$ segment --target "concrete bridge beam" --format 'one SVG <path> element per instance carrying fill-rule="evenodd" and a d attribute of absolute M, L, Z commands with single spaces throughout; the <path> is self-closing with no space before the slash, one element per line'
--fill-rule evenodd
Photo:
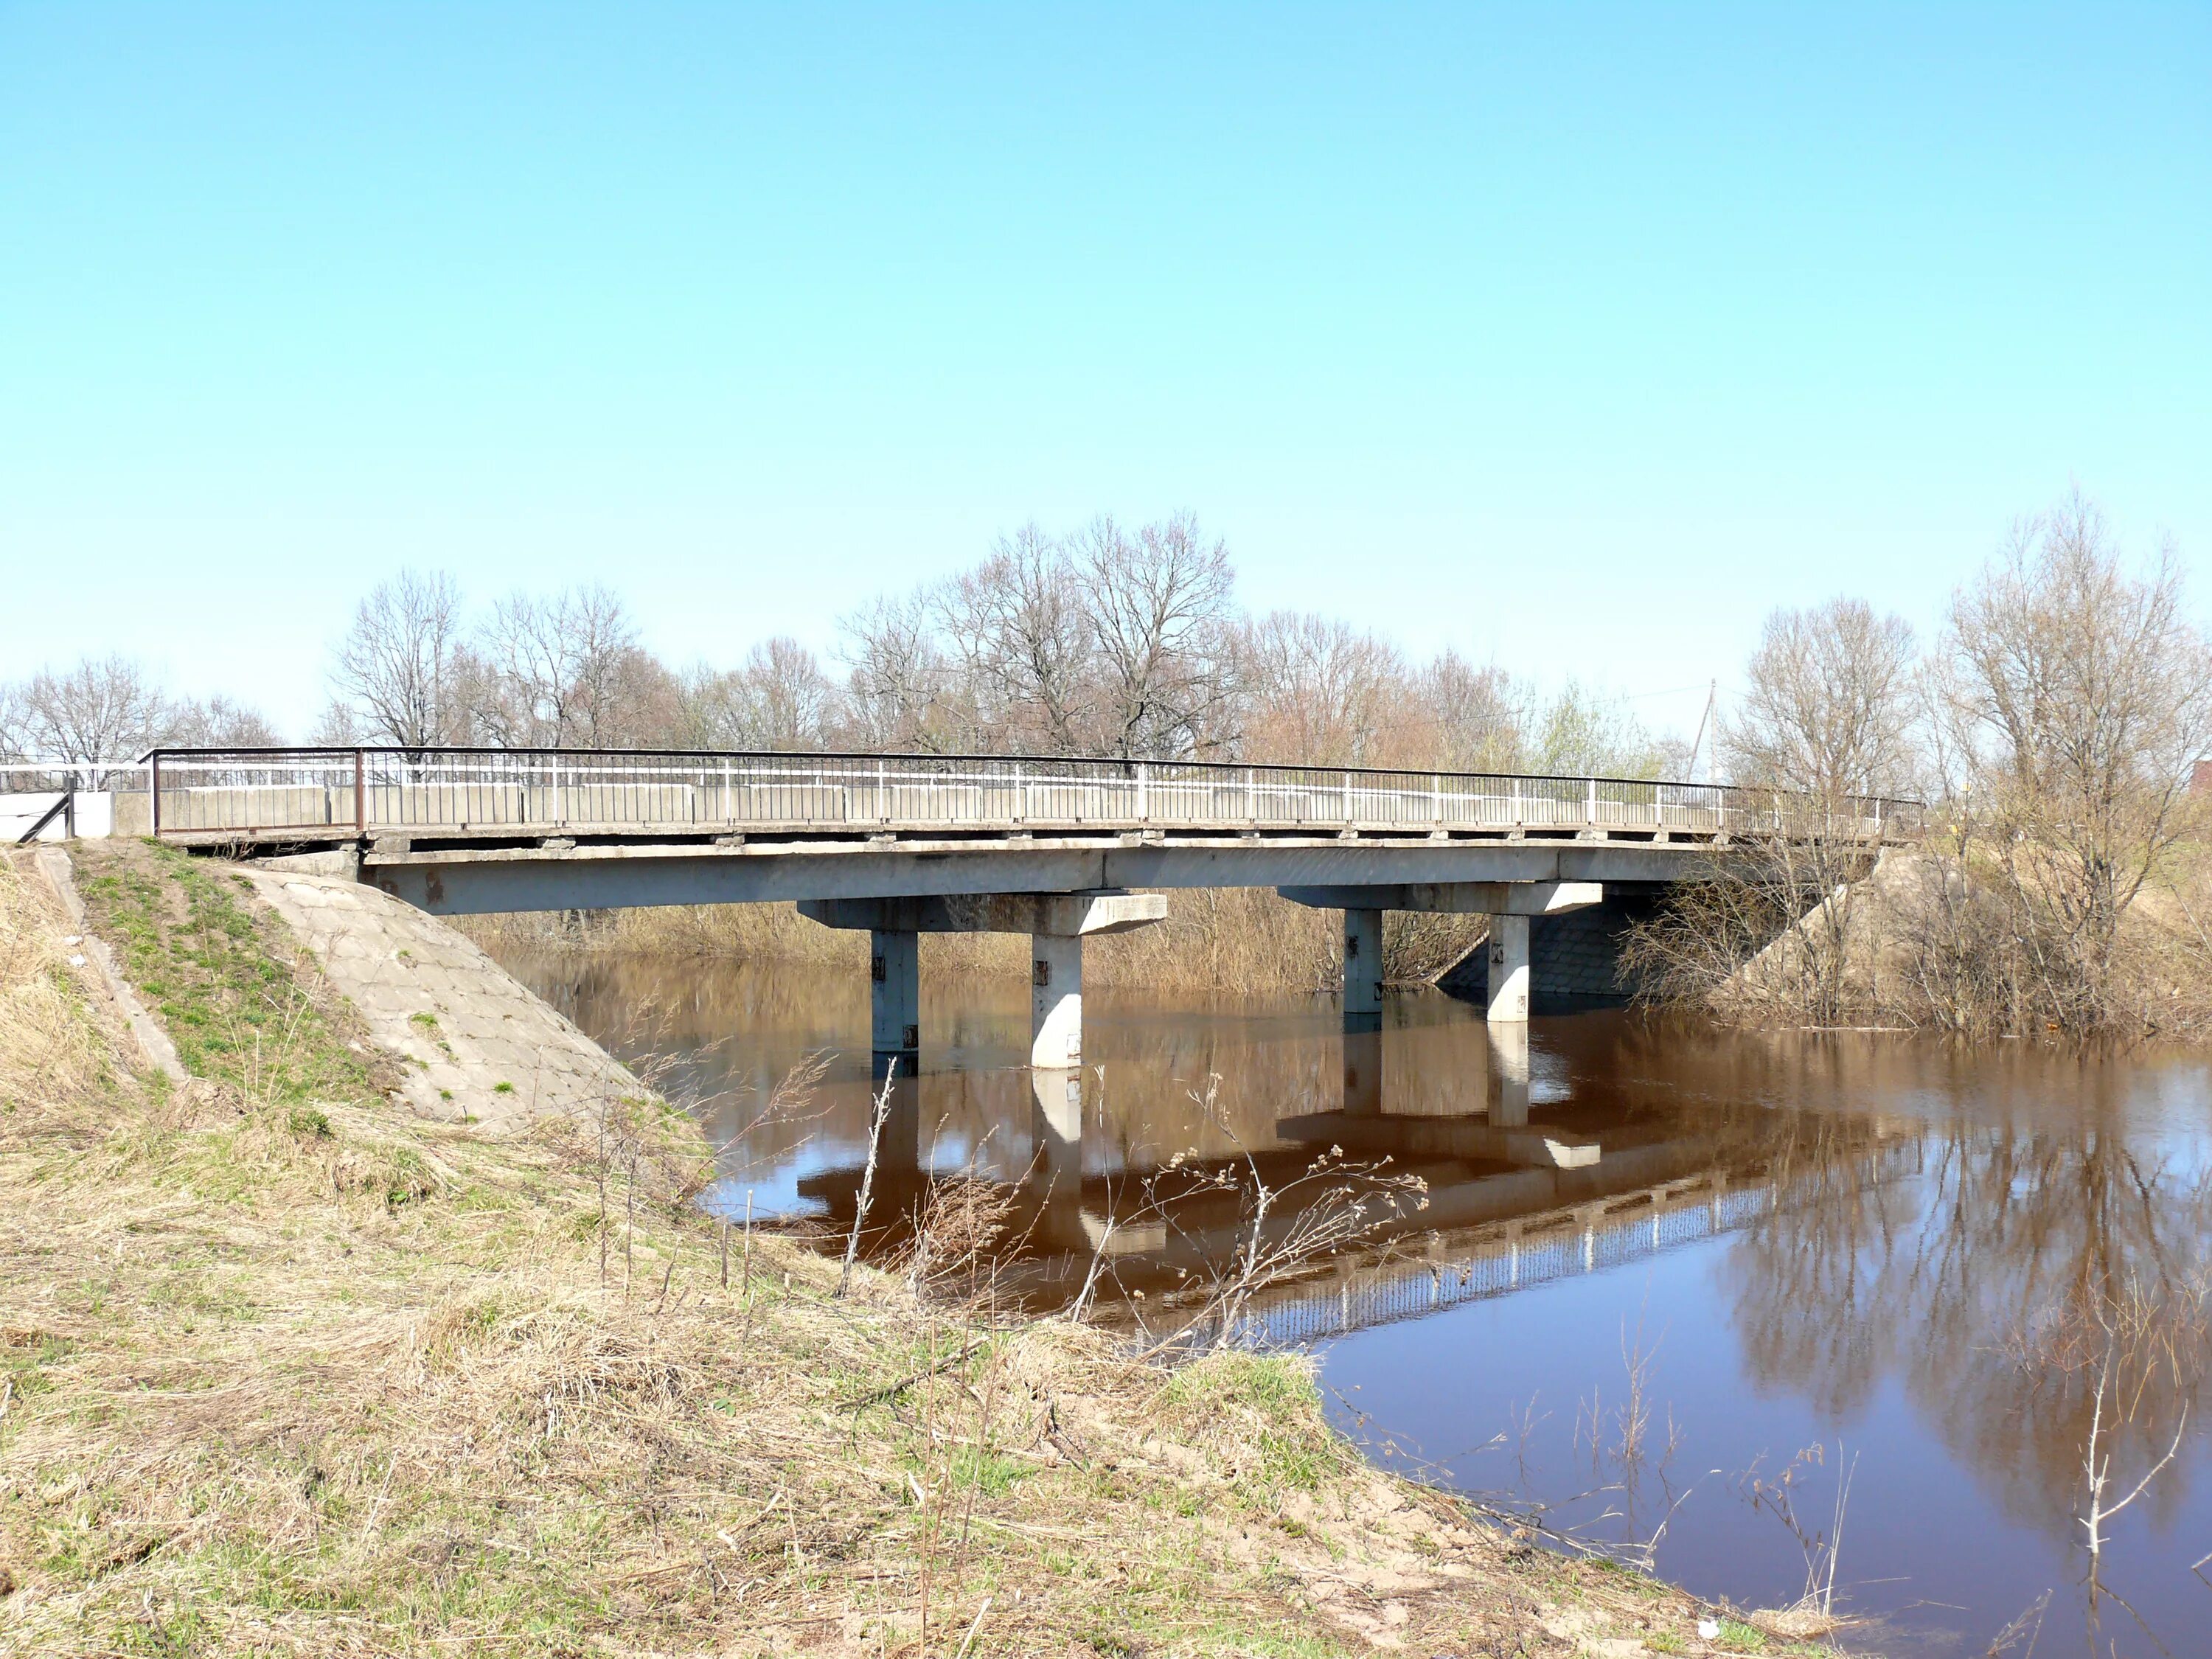
<path fill-rule="evenodd" d="M 1165 919 L 1166 896 L 1108 889 L 1068 893 L 1003 893 L 885 897 L 842 897 L 799 901 L 799 913 L 827 927 L 850 929 L 895 928 L 915 933 L 1004 932 L 1072 937 L 1126 932 Z"/>
<path fill-rule="evenodd" d="M 1292 902 L 1316 908 L 1395 909 L 1433 914 L 1554 915 L 1601 902 L 1604 885 L 1597 881 L 1534 879 L 1526 880 L 1279 886 L 1277 891 Z"/>

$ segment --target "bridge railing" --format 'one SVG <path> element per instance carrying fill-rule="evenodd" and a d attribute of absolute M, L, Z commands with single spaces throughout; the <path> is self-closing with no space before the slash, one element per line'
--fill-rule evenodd
<path fill-rule="evenodd" d="M 1758 833 L 1786 815 L 1772 796 L 1720 785 L 1629 779 L 1023 757 L 356 748 L 263 750 L 160 750 L 149 757 L 155 833 L 167 836 L 328 838 L 380 834 L 687 833 L 755 830 L 976 830 L 1164 829 L 1449 834 L 1456 831 L 1664 832 L 1697 837 Z M 1919 809 L 1912 803 L 1853 797 L 1828 817 L 1827 832 L 1864 840 L 1915 833 Z"/>

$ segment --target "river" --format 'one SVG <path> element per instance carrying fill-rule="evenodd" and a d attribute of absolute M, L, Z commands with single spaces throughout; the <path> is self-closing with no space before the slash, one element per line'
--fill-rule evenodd
<path fill-rule="evenodd" d="M 1393 996 L 1379 1032 L 1348 1036 L 1326 999 L 1172 1000 L 1111 989 L 1086 996 L 1086 1067 L 1078 1079 L 1028 1072 L 1028 994 L 1018 980 L 924 981 L 922 1076 L 892 1082 L 869 1215 L 878 1259 L 913 1264 L 919 1213 L 939 1256 L 966 1224 L 1013 1241 L 989 1293 L 1042 1311 L 1087 1293 L 1101 1316 L 1159 1341 L 1189 1326 L 1310 1350 L 1337 1423 L 1378 1462 L 1480 1498 L 1561 1547 L 1626 1553 L 1700 1595 L 1767 1607 L 1831 1593 L 1850 1647 L 1902 1656 L 1982 1655 L 2010 1622 L 2040 1620 L 2035 1653 L 2212 1654 L 2212 1443 L 2203 1407 L 2212 1218 L 2212 1061 L 2187 1051 L 2080 1057 L 2014 1042 L 1981 1049 L 1886 1034 L 1709 1033 L 1610 1012 L 1533 1022 L 1525 1042 L 1493 1036 L 1475 1010 L 1435 992 Z M 855 976 L 757 965 L 516 956 L 507 963 L 545 998 L 698 1113 L 722 1152 L 711 1205 L 729 1216 L 804 1218 L 841 1237 L 854 1210 L 872 1116 L 866 987 Z M 2091 1550 L 2092 1451 L 2106 1510 Z M 820 1067 L 802 1100 L 778 1083 Z"/>

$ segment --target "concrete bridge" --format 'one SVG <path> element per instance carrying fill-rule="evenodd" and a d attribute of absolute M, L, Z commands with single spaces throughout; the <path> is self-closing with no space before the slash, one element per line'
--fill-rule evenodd
<path fill-rule="evenodd" d="M 1820 834 L 1875 848 L 1918 833 L 1919 811 L 1911 802 L 1856 799 L 1815 827 L 1771 797 L 1716 785 L 1638 780 L 1029 757 L 362 749 L 155 751 L 146 759 L 144 788 L 152 834 L 179 844 L 340 868 L 428 912 L 442 915 L 790 900 L 819 923 L 872 933 L 872 1043 L 882 1065 L 911 1076 L 918 1057 L 919 933 L 932 931 L 1012 931 L 1032 937 L 1032 1065 L 1061 1070 L 1080 1063 L 1082 939 L 1158 922 L 1176 888 L 1272 887 L 1292 902 L 1343 911 L 1346 1025 L 1370 1030 L 1381 1010 L 1381 916 L 1389 908 L 1489 917 L 1486 1000 L 1493 1023 L 1524 1023 L 1529 1013 L 1531 922 L 1599 903 L 1610 890 L 1643 890 L 1709 873 L 1717 851 L 1748 836 Z"/>

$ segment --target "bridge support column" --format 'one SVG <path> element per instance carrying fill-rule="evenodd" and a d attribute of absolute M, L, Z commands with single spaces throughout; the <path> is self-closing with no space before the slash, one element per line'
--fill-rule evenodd
<path fill-rule="evenodd" d="M 1343 912 L 1343 965 L 1342 1012 L 1346 1032 L 1380 1030 L 1382 1002 L 1382 909 L 1346 907 Z"/>
<path fill-rule="evenodd" d="M 1489 976 L 1487 1018 L 1492 1024 L 1525 1024 L 1528 1018 L 1530 967 L 1530 917 L 1525 914 L 1492 914 L 1490 917 Z"/>
<path fill-rule="evenodd" d="M 866 929 L 872 933 L 872 1040 L 881 1073 L 884 1055 L 903 1056 L 902 1069 L 910 1074 L 918 1058 L 918 957 L 915 946 L 918 932 L 1026 932 L 1032 936 L 1032 1065 L 1062 1071 L 1081 1063 L 1082 939 L 1087 934 L 1120 933 L 1153 924 L 1167 914 L 1164 896 L 1115 890 L 1087 890 L 1067 893 L 1007 894 L 800 901 L 799 912 L 827 927 Z"/>
<path fill-rule="evenodd" d="M 898 1078 L 912 1079 L 919 1070 L 919 971 L 917 933 L 910 929 L 871 929 L 871 1026 L 872 1075 L 879 1079 L 895 1066 Z"/>
<path fill-rule="evenodd" d="M 1032 1066 L 1041 1070 L 1064 1070 L 1081 1065 L 1083 937 L 1079 934 L 1064 935 L 1041 933 L 1032 934 Z"/>

